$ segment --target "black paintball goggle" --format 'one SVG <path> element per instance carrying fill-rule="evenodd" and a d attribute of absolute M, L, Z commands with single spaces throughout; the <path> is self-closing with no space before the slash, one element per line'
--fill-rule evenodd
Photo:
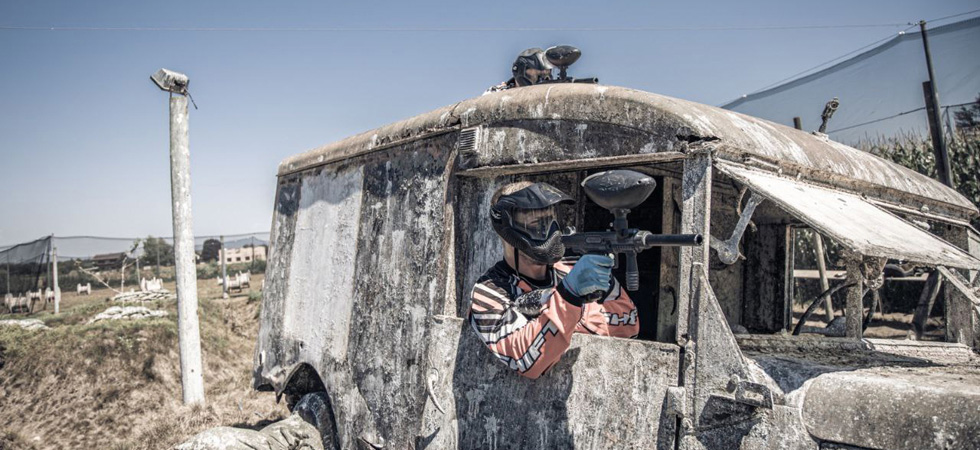
<path fill-rule="evenodd" d="M 493 228 L 506 242 L 535 260 L 544 264 L 553 264 L 563 256 L 564 248 L 560 241 L 561 232 L 554 206 L 561 204 L 571 204 L 575 201 L 560 190 L 549 184 L 540 182 L 508 195 L 501 196 L 495 204 L 491 206 L 490 214 Z"/>

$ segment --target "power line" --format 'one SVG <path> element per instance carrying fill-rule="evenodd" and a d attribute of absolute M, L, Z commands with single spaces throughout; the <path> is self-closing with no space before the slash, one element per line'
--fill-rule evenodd
<path fill-rule="evenodd" d="M 635 32 L 658 31 L 767 31 L 827 29 L 893 28 L 906 26 L 906 23 L 880 23 L 876 24 L 825 24 L 778 26 L 667 26 L 645 27 L 105 27 L 71 26 L 0 26 L 0 30 L 15 31 L 125 31 L 148 32 L 520 32 L 524 31 L 533 32 Z"/>
<path fill-rule="evenodd" d="M 834 130 L 828 132 L 828 134 L 844 131 L 863 126 L 884 121 L 926 109 L 926 106 L 902 112 L 889 116 L 865 122 Z M 952 105 L 946 105 L 941 107 L 948 112 L 949 108 L 955 108 L 973 104 L 977 102 L 968 102 Z"/>
<path fill-rule="evenodd" d="M 976 9 L 971 11 L 960 13 L 939 18 L 927 20 L 927 23 L 931 22 L 942 21 L 948 19 L 967 15 L 975 13 L 980 12 L 980 9 Z M 911 22 L 908 24 L 913 25 Z"/>
<path fill-rule="evenodd" d="M 828 132 L 828 134 L 833 133 L 844 131 L 855 128 L 887 120 L 915 112 L 920 111 L 925 109 L 925 106 L 902 112 L 894 115 L 865 122 L 834 130 Z"/>

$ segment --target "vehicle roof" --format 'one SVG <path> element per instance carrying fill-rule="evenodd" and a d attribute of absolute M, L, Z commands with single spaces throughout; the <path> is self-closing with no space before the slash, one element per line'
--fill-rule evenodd
<path fill-rule="evenodd" d="M 817 135 L 746 115 L 703 104 L 621 87 L 570 83 L 543 85 L 506 90 L 466 100 L 353 136 L 286 159 L 279 166 L 279 176 L 375 151 L 424 137 L 455 131 L 460 128 L 522 120 L 567 120 L 597 122 L 623 126 L 685 142 L 710 142 L 716 149 L 718 158 L 739 162 L 756 161 L 776 172 L 789 169 L 805 178 L 823 182 L 856 182 L 865 188 L 849 190 L 881 198 L 881 190 L 915 196 L 924 201 L 944 203 L 961 216 L 970 217 L 980 214 L 977 209 L 967 198 L 936 180 L 871 154 L 831 140 L 824 135 Z"/>

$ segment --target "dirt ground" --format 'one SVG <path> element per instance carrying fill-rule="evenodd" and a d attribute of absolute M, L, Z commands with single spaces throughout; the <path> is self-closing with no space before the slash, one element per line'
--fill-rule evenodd
<path fill-rule="evenodd" d="M 40 318 L 51 329 L 28 331 L 15 327 L 0 327 L 0 450 L 65 448 L 142 449 L 168 448 L 207 428 L 220 425 L 257 428 L 286 416 L 285 403 L 276 404 L 274 394 L 257 392 L 251 389 L 252 358 L 258 329 L 261 275 L 254 275 L 252 288 L 222 300 L 220 288 L 213 279 L 198 281 L 206 405 L 189 407 L 182 405 L 175 301 L 153 302 L 142 306 L 169 311 L 167 317 L 134 321 L 110 321 L 86 325 L 87 320 L 111 306 L 112 291 L 94 286 L 90 297 L 64 291 L 59 315 L 53 314 L 53 307 L 31 314 L 0 314 L 0 319 Z M 164 287 L 173 293 L 174 283 L 166 283 Z"/>
<path fill-rule="evenodd" d="M 909 337 L 911 330 L 912 313 L 898 312 L 884 313 L 876 312 L 868 326 L 864 331 L 863 336 L 869 338 L 894 339 L 905 339 Z M 945 325 L 943 317 L 934 312 L 927 321 L 926 330 L 922 339 L 932 341 L 945 341 Z M 824 310 L 820 308 L 813 312 L 806 323 L 807 326 L 823 328 L 827 325 Z M 794 305 L 793 318 L 794 325 L 799 321 L 805 310 L 805 305 Z M 839 310 L 835 316 L 840 316 Z"/>

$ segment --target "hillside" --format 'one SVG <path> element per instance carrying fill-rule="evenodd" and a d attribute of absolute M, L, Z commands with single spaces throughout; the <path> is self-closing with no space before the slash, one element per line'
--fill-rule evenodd
<path fill-rule="evenodd" d="M 103 288 L 86 297 L 65 292 L 61 314 L 53 315 L 52 308 L 33 314 L 0 314 L 0 319 L 38 318 L 51 329 L 29 331 L 14 327 L 0 327 L 0 449 L 93 448 L 124 449 L 167 448 L 206 428 L 218 425 L 257 427 L 286 416 L 285 404 L 276 405 L 274 395 L 251 390 L 251 368 L 260 308 L 260 275 L 254 277 L 252 294 L 246 293 L 224 300 L 213 280 L 199 281 L 200 315 L 207 405 L 202 407 L 184 407 L 181 402 L 175 301 L 157 302 L 143 306 L 169 311 L 167 317 L 130 321 L 108 321 L 85 325 L 90 318 L 109 307 L 112 292 Z M 164 286 L 173 292 L 173 282 Z"/>

